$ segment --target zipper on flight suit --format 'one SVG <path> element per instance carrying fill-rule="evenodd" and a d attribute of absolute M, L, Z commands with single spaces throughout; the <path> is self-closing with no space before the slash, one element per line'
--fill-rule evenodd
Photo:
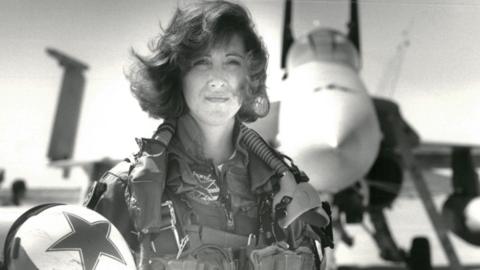
<path fill-rule="evenodd" d="M 220 196 L 219 198 L 225 215 L 227 231 L 234 231 L 235 227 L 235 226 L 232 209 L 231 197 L 229 192 L 227 183 L 225 179 L 226 170 L 218 168 L 219 167 L 214 166 L 216 174 L 217 174 L 219 182 L 220 192 Z"/>
<path fill-rule="evenodd" d="M 231 204 L 231 199 L 230 195 L 227 190 L 226 193 L 224 200 L 223 205 L 227 221 L 227 230 L 229 231 L 233 231 L 235 226 L 233 216 Z"/>

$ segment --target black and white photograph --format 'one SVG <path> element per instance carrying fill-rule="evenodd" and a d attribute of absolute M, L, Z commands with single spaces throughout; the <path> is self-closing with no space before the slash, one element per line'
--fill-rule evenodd
<path fill-rule="evenodd" d="M 290 270 L 457 270 L 480 269 L 480 0 L 137 0 L 1 0 L 0 5 L 0 270 Z"/>

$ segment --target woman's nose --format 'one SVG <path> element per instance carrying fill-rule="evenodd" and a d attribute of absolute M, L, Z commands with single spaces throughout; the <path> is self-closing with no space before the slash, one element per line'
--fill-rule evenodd
<path fill-rule="evenodd" d="M 224 79 L 220 78 L 216 77 L 218 78 L 213 78 L 209 80 L 208 85 L 209 86 L 211 90 L 215 90 L 220 89 L 226 86 L 224 85 L 226 84 Z"/>

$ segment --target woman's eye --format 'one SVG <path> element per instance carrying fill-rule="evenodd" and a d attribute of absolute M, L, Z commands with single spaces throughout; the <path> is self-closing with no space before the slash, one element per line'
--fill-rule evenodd
<path fill-rule="evenodd" d="M 196 60 L 192 62 L 192 66 L 205 66 L 209 65 L 209 61 L 206 59 L 200 59 Z"/>
<path fill-rule="evenodd" d="M 228 65 L 241 66 L 242 62 L 240 60 L 236 59 L 231 59 L 227 60 L 227 63 Z"/>

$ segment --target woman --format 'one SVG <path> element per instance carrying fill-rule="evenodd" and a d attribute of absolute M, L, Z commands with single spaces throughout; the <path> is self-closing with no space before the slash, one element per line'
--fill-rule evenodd
<path fill-rule="evenodd" d="M 135 54 L 137 63 L 128 75 L 132 92 L 142 107 L 151 117 L 166 119 L 151 139 L 138 139 L 140 151 L 127 161 L 110 170 L 99 182 L 87 204 L 111 220 L 123 234 L 136 256 L 140 269 L 249 269 L 272 269 L 279 266 L 288 255 L 299 259 L 293 268 L 312 269 L 320 264 L 320 254 L 316 249 L 315 240 L 320 241 L 321 228 L 329 222 L 319 203 L 318 194 L 307 184 L 302 182 L 299 171 L 288 167 L 280 155 L 268 147 L 258 135 L 242 124 L 267 115 L 269 106 L 265 88 L 267 54 L 247 11 L 238 4 L 222 1 L 205 1 L 177 10 L 170 24 L 156 42 L 151 44 L 152 55 L 146 57 Z M 305 222 L 302 213 L 313 218 L 314 222 Z"/>

